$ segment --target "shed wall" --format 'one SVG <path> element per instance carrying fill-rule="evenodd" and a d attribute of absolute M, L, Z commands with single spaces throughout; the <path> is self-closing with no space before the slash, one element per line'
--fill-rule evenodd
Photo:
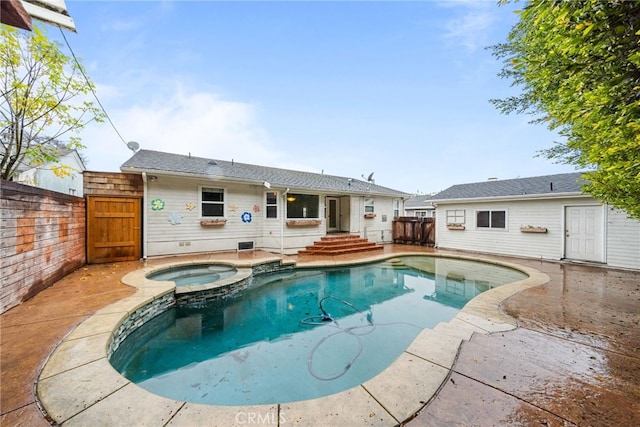
<path fill-rule="evenodd" d="M 436 243 L 437 247 L 519 256 L 547 259 L 561 259 L 563 255 L 563 245 L 564 235 L 562 203 L 552 200 L 544 200 L 535 202 L 509 201 L 490 203 L 478 203 L 440 204 L 436 211 Z M 475 215 L 477 210 L 503 210 L 507 212 L 505 229 L 478 229 L 475 225 L 476 220 Z M 465 210 L 465 230 L 448 230 L 447 225 L 447 210 Z M 519 227 L 528 225 L 546 227 L 548 233 L 522 233 Z"/>
<path fill-rule="evenodd" d="M 622 210 L 610 208 L 607 213 L 607 242 L 606 246 L 607 260 L 608 265 L 614 267 L 619 267 L 636 269 L 640 269 L 640 222 L 632 219 Z"/>
<path fill-rule="evenodd" d="M 565 255 L 564 251 L 565 237 L 564 208 L 568 206 L 587 205 L 601 205 L 589 196 L 574 198 L 542 200 L 502 201 L 473 203 L 439 203 L 436 212 L 436 247 L 470 251 L 555 260 L 561 260 Z M 609 208 L 602 225 L 606 250 L 605 263 L 612 267 L 640 269 L 640 222 L 628 217 L 625 212 Z M 477 210 L 506 210 L 506 229 L 478 229 L 475 225 Z M 447 228 L 447 210 L 465 210 L 465 230 L 451 230 Z M 524 233 L 519 230 L 523 226 L 547 227 L 547 233 Z"/>

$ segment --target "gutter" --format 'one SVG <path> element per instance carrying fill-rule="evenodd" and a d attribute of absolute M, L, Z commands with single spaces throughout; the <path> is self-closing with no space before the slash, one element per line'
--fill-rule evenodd
<path fill-rule="evenodd" d="M 148 206 L 147 200 L 148 188 L 147 177 L 146 172 L 142 172 L 143 186 L 143 207 L 142 211 L 143 219 L 143 231 L 142 229 L 143 248 L 142 259 L 146 261 L 148 252 L 147 245 L 148 247 L 147 238 L 147 217 L 148 219 L 147 210 L 147 204 Z"/>
<path fill-rule="evenodd" d="M 224 182 L 236 183 L 263 186 L 265 181 L 269 181 L 271 185 L 283 188 L 290 188 L 294 191 L 299 191 L 311 194 L 323 193 L 347 196 L 373 196 L 409 199 L 411 195 L 403 192 L 389 193 L 370 191 L 350 191 L 347 189 L 334 190 L 336 189 L 312 187 L 292 187 L 291 184 L 275 182 L 265 178 L 257 180 L 253 180 L 229 177 L 222 175 L 209 175 L 153 169 L 140 169 L 133 167 L 120 167 L 122 173 L 146 173 L 150 175 L 172 176 L 205 180 L 216 180 Z"/>
<path fill-rule="evenodd" d="M 473 203 L 477 203 L 499 201 L 509 201 L 532 200 L 545 200 L 563 198 L 576 198 L 593 197 L 587 194 L 572 192 L 563 192 L 565 193 L 541 194 L 535 194 L 513 195 L 504 196 L 486 197 L 460 198 L 452 199 L 432 199 L 430 200 L 433 205 L 440 204 Z"/>

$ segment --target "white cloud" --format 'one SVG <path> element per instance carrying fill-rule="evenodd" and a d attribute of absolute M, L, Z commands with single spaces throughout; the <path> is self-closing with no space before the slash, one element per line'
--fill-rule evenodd
<path fill-rule="evenodd" d="M 282 162 L 282 154 L 273 148 L 268 132 L 260 125 L 256 113 L 256 107 L 251 104 L 223 99 L 215 93 L 191 90 L 178 84 L 162 93 L 156 93 L 153 100 L 147 103 L 128 106 L 107 112 L 125 141 L 134 140 L 140 144 L 141 148 L 211 158 L 275 166 Z M 89 169 L 110 171 L 115 170 L 132 155 L 108 123 L 90 125 L 82 135 L 83 142 L 87 147 L 85 153 L 89 159 Z"/>
<path fill-rule="evenodd" d="M 443 26 L 445 32 L 443 37 L 451 43 L 462 46 L 469 51 L 475 51 L 483 48 L 488 44 L 489 36 L 489 32 L 495 21 L 497 14 L 497 7 L 494 3 L 488 2 L 479 2 L 456 1 L 442 3 L 441 5 L 447 8 L 453 9 L 457 12 L 454 17 L 445 22 Z"/>

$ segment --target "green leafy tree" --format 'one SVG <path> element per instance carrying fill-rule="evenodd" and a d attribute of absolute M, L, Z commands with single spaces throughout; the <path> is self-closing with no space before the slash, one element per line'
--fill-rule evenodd
<path fill-rule="evenodd" d="M 89 81 L 81 65 L 61 52 L 57 44 L 48 39 L 41 29 L 36 28 L 31 32 L 26 32 L 4 25 L 0 25 L 0 141 L 2 148 L 0 152 L 0 177 L 9 180 L 14 176 L 20 163 L 41 164 L 48 162 L 57 162 L 62 138 L 66 139 L 65 148 L 78 149 L 83 148 L 77 135 L 87 123 L 93 120 L 102 121 L 104 113 L 87 100 L 87 95 L 93 91 L 93 83 Z M 54 172 L 60 175 L 69 174 L 68 169 L 63 165 L 57 165 Z"/>
<path fill-rule="evenodd" d="M 525 113 L 534 115 L 532 122 L 543 123 L 563 137 L 566 142 L 557 142 L 550 148 L 541 150 L 541 154 L 558 162 L 575 165 L 586 170 L 584 191 L 603 202 L 625 210 L 631 217 L 640 218 L 640 1 L 606 0 L 567 1 L 531 0 L 519 12 L 519 21 L 512 29 L 506 42 L 491 47 L 495 56 L 505 62 L 500 76 L 512 80 L 513 85 L 522 88 L 520 95 L 491 101 L 503 113 Z"/>

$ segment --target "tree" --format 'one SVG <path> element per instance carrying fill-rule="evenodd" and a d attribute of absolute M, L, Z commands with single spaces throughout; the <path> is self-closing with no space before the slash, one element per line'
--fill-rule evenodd
<path fill-rule="evenodd" d="M 603 202 L 625 210 L 631 217 L 640 218 L 640 2 L 619 0 L 550 1 L 546 0 L 530 0 L 519 12 L 520 20 L 512 29 L 506 42 L 491 47 L 494 55 L 505 62 L 499 76 L 513 80 L 511 85 L 523 88 L 520 95 L 490 101 L 503 113 L 528 113 L 534 116 L 532 122 L 545 124 L 564 138 L 565 142 L 557 142 L 550 148 L 541 150 L 541 154 L 552 160 L 586 169 L 584 177 L 588 182 L 582 190 Z"/>
<path fill-rule="evenodd" d="M 41 29 L 35 27 L 31 34 L 8 26 L 0 25 L 0 88 L 2 92 L 0 102 L 0 141 L 1 145 L 0 176 L 8 181 L 16 174 L 18 166 L 24 161 L 34 165 L 49 162 L 57 162 L 61 138 L 65 136 L 67 148 L 78 149 L 83 148 L 77 135 L 91 120 L 102 121 L 105 114 L 91 102 L 86 100 L 86 95 L 93 91 L 94 87 L 80 64 L 61 52 L 57 44 L 49 40 Z M 63 164 L 56 169 L 57 174 L 63 175 L 68 173 Z"/>

